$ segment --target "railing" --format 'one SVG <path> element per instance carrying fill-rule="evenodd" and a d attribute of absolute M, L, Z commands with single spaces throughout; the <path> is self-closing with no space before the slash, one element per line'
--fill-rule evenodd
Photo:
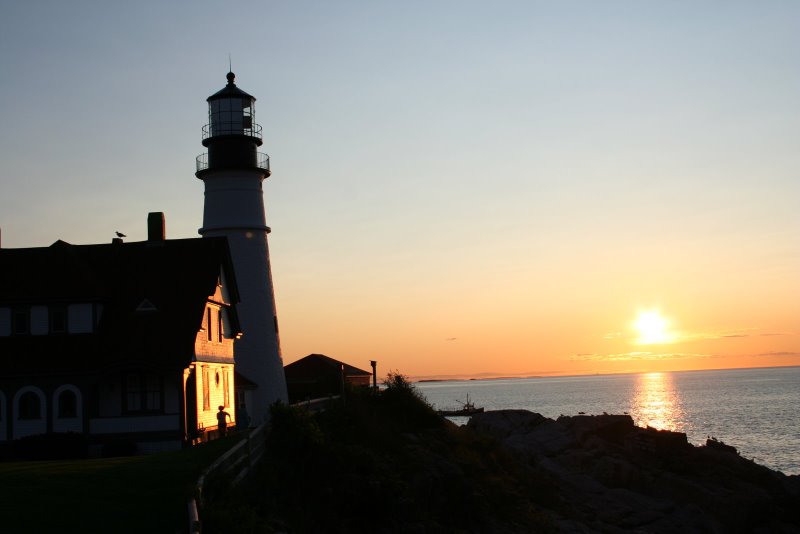
<path fill-rule="evenodd" d="M 230 484 L 234 486 L 239 483 L 262 458 L 266 450 L 266 442 L 269 431 L 269 423 L 264 423 L 248 433 L 245 439 L 238 443 L 209 466 L 198 479 L 195 489 L 195 497 L 188 502 L 189 534 L 200 534 L 202 525 L 199 515 L 198 507 L 202 507 L 204 488 L 209 479 L 220 477 L 230 480 Z M 339 395 L 323 398 L 311 399 L 293 404 L 290 406 L 301 407 L 312 413 L 324 412 L 333 401 L 340 399 Z"/>
<path fill-rule="evenodd" d="M 333 402 L 341 398 L 340 394 L 334 396 L 326 397 L 306 400 L 292 404 L 291 406 L 300 407 L 311 413 L 317 413 L 326 411 Z"/>
<path fill-rule="evenodd" d="M 231 485 L 236 485 L 243 479 L 264 455 L 266 448 L 266 437 L 269 429 L 268 424 L 266 423 L 247 433 L 247 436 L 224 454 L 208 467 L 199 478 L 196 484 L 196 495 L 188 502 L 189 524 L 189 534 L 197 534 L 201 532 L 201 523 L 198 512 L 198 503 L 202 508 L 204 488 L 209 479 L 219 477 L 229 477 Z"/>
<path fill-rule="evenodd" d="M 202 128 L 202 139 L 204 140 L 213 137 L 227 135 L 243 135 L 262 139 L 262 127 L 258 124 L 253 124 L 249 127 L 244 127 L 246 123 L 241 121 L 234 122 L 218 122 L 206 124 Z"/>
<path fill-rule="evenodd" d="M 256 152 L 256 163 L 255 168 L 270 172 L 270 159 L 268 154 L 260 152 Z M 199 172 L 208 169 L 210 165 L 209 160 L 208 153 L 203 153 L 196 157 L 196 171 Z"/>

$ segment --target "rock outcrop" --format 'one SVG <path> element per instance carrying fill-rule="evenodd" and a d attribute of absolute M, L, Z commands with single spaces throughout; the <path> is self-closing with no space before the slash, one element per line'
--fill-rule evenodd
<path fill-rule="evenodd" d="M 474 415 L 467 426 L 476 432 L 496 438 L 531 469 L 531 476 L 547 478 L 557 495 L 555 509 L 559 531 L 571 532 L 800 532 L 800 477 L 784 475 L 739 456 L 734 448 L 713 440 L 698 448 L 689 444 L 685 434 L 637 427 L 629 415 L 563 416 L 555 420 L 524 410 L 503 410 Z"/>

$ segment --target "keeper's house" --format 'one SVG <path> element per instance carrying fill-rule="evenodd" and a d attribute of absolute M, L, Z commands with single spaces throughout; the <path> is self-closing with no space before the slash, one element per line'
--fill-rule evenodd
<path fill-rule="evenodd" d="M 124 445 L 131 452 L 145 453 L 176 448 L 202 439 L 217 426 L 216 413 L 220 404 L 235 419 L 233 340 L 241 334 L 235 306 L 239 299 L 226 237 L 165 240 L 163 213 L 151 213 L 148 219 L 148 241 L 127 243 L 115 238 L 110 244 L 72 245 L 60 240 L 45 248 L 0 249 L 0 444 L 32 436 L 75 432 L 84 436 L 92 456 Z"/>

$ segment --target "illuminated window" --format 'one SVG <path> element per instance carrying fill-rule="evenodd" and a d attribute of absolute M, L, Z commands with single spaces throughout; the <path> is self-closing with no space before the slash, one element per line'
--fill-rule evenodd
<path fill-rule="evenodd" d="M 210 389 L 208 368 L 204 366 L 202 369 L 202 375 L 203 397 L 203 410 L 206 411 L 210 410 L 210 394 L 209 389 Z"/>
<path fill-rule="evenodd" d="M 229 372 L 227 369 L 223 371 L 223 377 L 224 399 L 224 406 L 229 408 L 230 404 L 229 381 Z"/>

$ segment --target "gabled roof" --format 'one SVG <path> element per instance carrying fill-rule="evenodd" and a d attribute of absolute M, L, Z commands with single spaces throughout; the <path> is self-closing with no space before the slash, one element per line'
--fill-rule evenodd
<path fill-rule="evenodd" d="M 95 333 L 87 334 L 0 337 L 4 370 L 23 372 L 36 368 L 58 371 L 133 365 L 164 367 L 185 367 L 191 361 L 197 332 L 202 323 L 206 300 L 215 292 L 220 275 L 223 270 L 232 304 L 240 301 L 226 237 L 214 237 L 92 245 L 73 245 L 59 241 L 45 248 L 0 249 L 0 306 L 90 303 L 101 305 L 103 310 Z M 230 307 L 230 325 L 236 333 L 241 332 L 235 307 Z"/>
<path fill-rule="evenodd" d="M 308 371 L 333 371 L 338 373 L 342 365 L 344 365 L 344 373 L 346 377 L 363 376 L 372 376 L 371 372 L 360 369 L 348 364 L 322 354 L 311 354 L 285 366 L 284 370 L 288 380 L 295 376 L 305 375 Z"/>

